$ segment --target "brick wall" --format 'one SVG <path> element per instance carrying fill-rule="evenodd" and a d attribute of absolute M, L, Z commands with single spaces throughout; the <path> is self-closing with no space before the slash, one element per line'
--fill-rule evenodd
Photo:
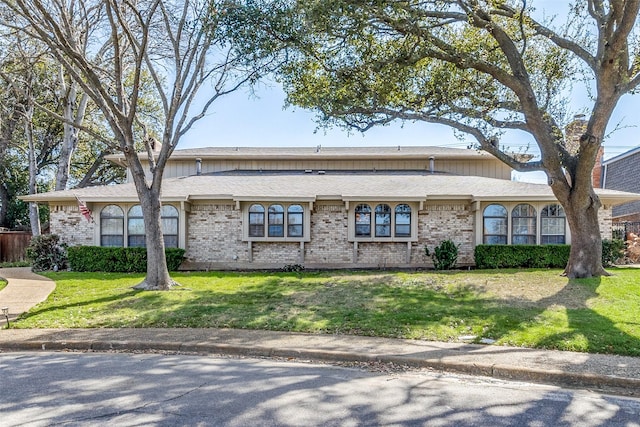
<path fill-rule="evenodd" d="M 188 267 L 202 269 L 221 269 L 280 268 L 287 264 L 303 264 L 308 267 L 432 267 L 432 260 L 424 255 L 425 244 L 431 250 L 445 240 L 450 239 L 459 245 L 458 265 L 472 265 L 475 239 L 474 222 L 475 213 L 471 211 L 469 205 L 452 202 L 428 203 L 418 213 L 418 241 L 409 243 L 405 242 L 359 242 L 355 245 L 348 241 L 348 214 L 343 204 L 335 202 L 316 204 L 311 215 L 311 241 L 304 243 L 304 262 L 301 261 L 302 249 L 300 242 L 255 242 L 251 244 L 242 240 L 242 211 L 236 209 L 234 204 L 193 204 L 187 218 L 188 229 L 186 258 Z M 97 225 L 89 222 L 81 215 L 76 205 L 51 207 L 51 232 L 60 235 L 63 241 L 70 245 L 96 245 Z M 611 209 L 601 209 L 600 225 L 603 238 L 611 238 Z M 406 262 L 410 247 L 410 263 Z"/>
<path fill-rule="evenodd" d="M 475 234 L 474 229 L 474 215 L 470 210 L 470 205 L 451 203 L 427 204 L 419 214 L 419 226 L 418 235 L 419 239 L 416 250 L 412 250 L 412 263 L 433 266 L 432 260 L 424 255 L 424 245 L 431 251 L 444 240 L 450 240 L 459 245 L 458 252 L 458 263 L 464 265 L 472 265 L 474 261 Z"/>
<path fill-rule="evenodd" d="M 188 232 L 185 257 L 188 262 L 202 263 L 215 265 L 219 263 L 232 264 L 249 263 L 249 253 L 247 243 L 242 241 L 242 219 L 240 210 L 235 210 L 235 206 L 231 204 L 193 204 L 187 218 L 187 224 Z"/>
<path fill-rule="evenodd" d="M 50 230 L 52 234 L 56 234 L 60 236 L 62 242 L 70 246 L 89 246 L 100 245 L 95 240 L 95 230 L 96 224 L 88 221 L 80 212 L 77 203 L 73 205 L 51 206 L 50 215 Z"/>
<path fill-rule="evenodd" d="M 342 202 L 331 204 L 317 204 L 311 216 L 311 241 L 305 244 L 305 262 L 317 264 L 331 264 L 346 265 L 351 263 L 353 259 L 353 244 L 348 241 L 348 218 L 346 208 Z"/>

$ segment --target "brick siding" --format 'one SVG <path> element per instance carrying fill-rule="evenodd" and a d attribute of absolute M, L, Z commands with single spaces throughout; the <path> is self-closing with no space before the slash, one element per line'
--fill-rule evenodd
<path fill-rule="evenodd" d="M 304 264 L 307 268 L 390 267 L 432 267 L 433 263 L 424 253 L 425 245 L 431 250 L 445 240 L 450 239 L 459 245 L 458 266 L 474 265 L 473 255 L 475 244 L 474 214 L 469 205 L 454 202 L 428 203 L 418 213 L 418 240 L 413 242 L 349 242 L 348 237 L 348 212 L 341 202 L 317 203 L 311 215 L 311 240 L 302 244 L 298 242 L 247 242 L 242 240 L 242 212 L 232 204 L 215 204 L 209 203 L 193 204 L 187 217 L 186 258 L 185 266 L 200 269 L 229 269 L 280 268 L 288 264 Z M 62 241 L 70 245 L 98 245 L 96 224 L 88 222 L 80 213 L 76 205 L 51 207 L 51 232 L 61 236 Z M 602 238 L 611 238 L 611 209 L 602 209 L 600 217 Z"/>

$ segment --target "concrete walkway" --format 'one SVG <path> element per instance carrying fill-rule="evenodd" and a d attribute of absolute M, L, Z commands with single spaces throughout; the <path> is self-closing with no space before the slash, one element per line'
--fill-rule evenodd
<path fill-rule="evenodd" d="M 537 382 L 550 384 L 601 389 L 611 392 L 640 396 L 640 358 L 483 345 L 378 338 L 342 335 L 324 335 L 245 330 L 219 329 L 5 329 L 0 330 L 0 352 L 25 350 L 142 351 L 156 350 L 208 354 L 229 354 L 329 361 L 383 362 L 506 379 Z M 13 317 L 19 310 L 24 310 L 45 299 L 54 287 L 54 283 L 25 269 L 0 269 L 0 277 L 8 278 L 9 284 L 0 294 L 0 306 L 9 306 Z"/>
<path fill-rule="evenodd" d="M 0 290 L 0 308 L 5 307 L 9 308 L 9 321 L 15 320 L 20 314 L 27 311 L 37 304 L 46 300 L 50 294 L 55 288 L 55 282 L 45 277 L 36 274 L 32 272 L 30 267 L 21 267 L 19 268 L 0 268 L 0 277 L 8 281 L 8 285 L 4 289 Z M 7 322 L 5 316 L 0 314 L 0 327 L 5 327 Z"/>

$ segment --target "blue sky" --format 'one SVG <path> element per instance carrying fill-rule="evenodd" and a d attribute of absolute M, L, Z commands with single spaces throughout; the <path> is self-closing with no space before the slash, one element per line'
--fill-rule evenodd
<path fill-rule="evenodd" d="M 409 122 L 374 128 L 364 133 L 349 134 L 343 129 L 318 130 L 312 112 L 294 107 L 284 108 L 285 95 L 277 83 L 263 83 L 254 89 L 254 95 L 246 91 L 239 91 L 217 101 L 208 114 L 180 142 L 178 149 L 211 146 L 295 146 L 314 147 L 318 145 L 327 146 L 363 146 L 432 145 L 464 149 L 472 141 L 471 137 L 463 141 L 457 139 L 450 128 L 439 125 Z M 640 95 L 626 95 L 620 102 L 610 123 L 609 132 L 618 127 L 605 141 L 605 160 L 640 145 L 640 139 L 636 136 L 640 130 Z M 570 2 L 561 0 L 532 0 L 528 3 L 547 13 L 558 13 L 558 22 L 564 21 L 563 12 Z M 527 134 L 513 133 L 503 137 L 502 143 L 514 149 L 531 144 L 530 153 L 537 154 L 537 149 L 532 139 Z M 588 105 L 583 91 L 576 90 L 571 96 L 571 108 L 576 112 Z M 519 174 L 517 179 L 544 183 L 544 176 L 540 174 L 526 175 Z"/>

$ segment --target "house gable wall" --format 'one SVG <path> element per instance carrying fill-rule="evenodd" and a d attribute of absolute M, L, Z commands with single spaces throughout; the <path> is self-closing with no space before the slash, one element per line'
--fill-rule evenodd
<path fill-rule="evenodd" d="M 639 151 L 606 164 L 604 180 L 604 188 L 629 192 L 640 193 L 640 163 L 640 151 Z M 613 207 L 612 215 L 614 219 L 624 217 L 631 217 L 635 215 L 640 215 L 640 201 L 626 203 Z"/>

